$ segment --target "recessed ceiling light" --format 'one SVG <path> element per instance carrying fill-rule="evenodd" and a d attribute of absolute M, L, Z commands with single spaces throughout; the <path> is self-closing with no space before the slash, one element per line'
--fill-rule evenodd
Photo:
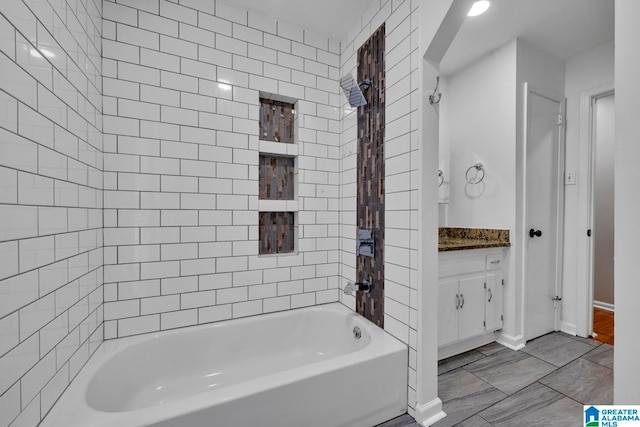
<path fill-rule="evenodd" d="M 472 6 L 469 12 L 468 11 L 468 16 L 477 16 L 483 14 L 488 9 L 490 5 L 490 1 L 488 0 L 477 0 Z"/>

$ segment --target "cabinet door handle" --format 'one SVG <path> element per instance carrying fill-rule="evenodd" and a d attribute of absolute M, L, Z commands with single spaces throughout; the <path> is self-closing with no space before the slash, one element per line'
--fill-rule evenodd
<path fill-rule="evenodd" d="M 499 264 L 500 262 L 500 260 L 494 260 L 489 263 L 496 265 L 494 264 Z"/>
<path fill-rule="evenodd" d="M 460 294 L 461 302 L 460 308 L 462 309 L 464 305 L 465 302 L 463 294 L 462 293 Z"/>
<path fill-rule="evenodd" d="M 460 308 L 460 303 L 459 294 L 456 294 L 456 310 Z"/>
<path fill-rule="evenodd" d="M 492 298 L 492 292 L 490 288 L 488 288 L 489 297 L 488 302 L 491 302 Z"/>

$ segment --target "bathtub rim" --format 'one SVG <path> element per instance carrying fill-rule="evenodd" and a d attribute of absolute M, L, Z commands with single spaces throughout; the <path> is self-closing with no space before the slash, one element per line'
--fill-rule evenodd
<path fill-rule="evenodd" d="M 91 420 L 93 427 L 105 427 L 120 423 L 124 425 L 144 425 L 164 420 L 177 414 L 184 414 L 199 410 L 213 402 L 217 404 L 239 399 L 251 394 L 263 392 L 273 388 L 321 375 L 332 369 L 351 367 L 362 362 L 398 352 L 405 352 L 408 359 L 408 346 L 370 321 L 339 302 L 324 304 L 259 315 L 245 317 L 198 325 L 187 326 L 168 330 L 135 335 L 104 341 L 71 383 L 43 420 L 41 427 L 54 427 L 56 422 L 61 421 L 67 426 L 81 426 L 83 420 Z M 132 346 L 163 337 L 183 333 L 187 330 L 202 331 L 224 327 L 229 324 L 242 325 L 266 318 L 293 317 L 303 311 L 324 312 L 337 312 L 358 325 L 365 328 L 370 336 L 370 342 L 358 350 L 332 358 L 312 363 L 254 378 L 207 392 L 201 393 L 164 403 L 121 412 L 109 412 L 96 409 L 89 404 L 87 397 L 88 388 L 95 373 L 115 355 Z M 74 407 L 75 411 L 72 415 L 62 412 L 68 407 Z M 247 393 L 247 383 L 251 383 L 251 392 Z M 341 361 L 336 366 L 336 360 Z"/>

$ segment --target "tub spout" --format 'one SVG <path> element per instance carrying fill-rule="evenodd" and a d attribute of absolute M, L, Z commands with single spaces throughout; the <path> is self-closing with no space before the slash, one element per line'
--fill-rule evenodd
<path fill-rule="evenodd" d="M 347 282 L 347 284 L 343 290 L 345 294 L 349 295 L 353 295 L 353 293 L 358 291 L 362 291 L 366 293 L 369 293 L 371 289 L 371 285 L 369 281 L 365 280 L 362 281 L 364 282 L 360 283 Z"/>

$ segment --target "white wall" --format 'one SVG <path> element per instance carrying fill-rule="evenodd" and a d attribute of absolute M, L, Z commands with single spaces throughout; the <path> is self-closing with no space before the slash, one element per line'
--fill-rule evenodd
<path fill-rule="evenodd" d="M 338 300 L 339 116 L 337 107 L 342 100 L 338 84 L 340 42 L 221 2 L 151 0 L 146 2 L 104 1 L 105 207 L 105 338 L 111 338 L 319 304 Z M 258 140 L 259 91 L 291 97 L 298 100 L 298 255 L 258 256 L 258 163 L 260 144 Z"/>
<path fill-rule="evenodd" d="M 385 30 L 386 99 L 385 150 L 385 309 L 384 325 L 385 330 L 410 346 L 410 352 L 408 373 L 410 413 L 414 413 L 416 398 L 417 300 L 417 246 L 418 210 L 417 199 L 419 159 L 417 155 L 418 145 L 418 62 L 418 1 L 387 1 L 375 2 L 342 41 L 341 64 L 340 75 L 355 74 L 357 67 L 357 50 L 382 23 L 386 23 Z M 355 279 L 356 272 L 355 241 L 356 234 L 357 161 L 357 122 L 356 111 L 349 108 L 345 98 L 341 98 L 342 122 L 341 149 L 341 216 L 340 287 Z M 342 303 L 355 310 L 355 298 L 341 294 Z"/>
<path fill-rule="evenodd" d="M 569 333 L 589 333 L 578 326 L 580 316 L 585 317 L 588 309 L 580 296 L 585 293 L 586 289 L 581 292 L 579 287 L 586 288 L 586 258 L 588 218 L 588 174 L 589 168 L 588 139 L 581 140 L 581 131 L 585 124 L 581 120 L 581 92 L 606 87 L 613 88 L 614 74 L 614 43 L 611 42 L 567 60 L 566 65 L 565 89 L 566 105 L 566 171 L 576 170 L 577 174 L 576 185 L 565 185 L 565 220 L 563 274 L 562 330 Z"/>
<path fill-rule="evenodd" d="M 0 425 L 37 425 L 102 341 L 102 264 L 102 189 L 101 0 L 58 2 L 35 1 L 3 0 L 0 4 L 0 185 Z"/>
<path fill-rule="evenodd" d="M 450 151 L 450 189 L 447 225 L 457 227 L 505 228 L 514 230 L 515 226 L 515 143 L 515 123 L 516 111 L 514 107 L 516 100 L 515 86 L 516 76 L 516 40 L 513 41 L 446 78 L 446 91 L 441 102 L 441 136 Z M 468 184 L 465 177 L 466 169 L 479 162 L 484 165 L 485 178 L 478 185 Z M 475 176 L 475 168 L 469 174 Z"/>
<path fill-rule="evenodd" d="M 640 13 L 640 3 L 632 0 L 617 0 L 616 4 L 615 63 L 616 101 L 615 132 L 616 136 L 615 159 L 615 297 L 616 304 L 614 368 L 614 404 L 637 404 L 640 400 L 640 373 L 637 356 L 640 352 L 640 342 L 638 338 L 638 329 L 640 325 L 640 311 L 637 306 L 640 296 L 638 281 L 640 274 L 637 245 L 640 240 L 640 229 L 638 225 L 638 213 L 640 197 L 640 188 L 637 184 L 640 179 L 640 147 L 638 143 L 638 118 L 640 114 L 640 106 L 637 101 L 640 96 L 640 58 L 637 54 L 637 42 L 640 38 L 640 28 L 637 24 L 637 18 Z"/>
<path fill-rule="evenodd" d="M 517 66 L 519 43 L 514 40 L 446 78 L 448 91 L 443 97 L 441 109 L 442 113 L 441 137 L 450 137 L 443 144 L 449 146 L 451 174 L 446 226 L 509 229 L 512 243 L 517 243 L 516 230 L 516 90 Z M 508 342 L 513 343 L 519 334 L 517 325 L 520 321 L 519 291 L 521 285 L 512 280 L 515 276 L 514 246 L 506 253 L 505 266 L 505 304 L 503 333 L 510 337 Z M 466 173 L 469 167 L 479 162 L 483 164 L 485 177 L 479 184 L 468 184 L 466 178 Z M 476 176 L 474 168 L 469 176 Z"/>
<path fill-rule="evenodd" d="M 537 49 L 522 40 L 516 39 L 447 77 L 445 85 L 447 90 L 440 107 L 442 127 L 439 134 L 450 153 L 449 204 L 444 212 L 446 219 L 439 222 L 449 226 L 509 229 L 512 246 L 508 252 L 505 279 L 505 321 L 501 337 L 505 343 L 515 346 L 523 345 L 522 299 L 523 295 L 522 260 L 522 234 L 523 178 L 520 173 L 522 169 L 524 136 L 524 82 L 546 93 L 556 94 L 560 99 L 564 91 L 564 66 L 563 61 Z M 465 175 L 468 168 L 479 162 L 484 165 L 485 177 L 481 183 L 474 185 L 466 183 Z"/>

